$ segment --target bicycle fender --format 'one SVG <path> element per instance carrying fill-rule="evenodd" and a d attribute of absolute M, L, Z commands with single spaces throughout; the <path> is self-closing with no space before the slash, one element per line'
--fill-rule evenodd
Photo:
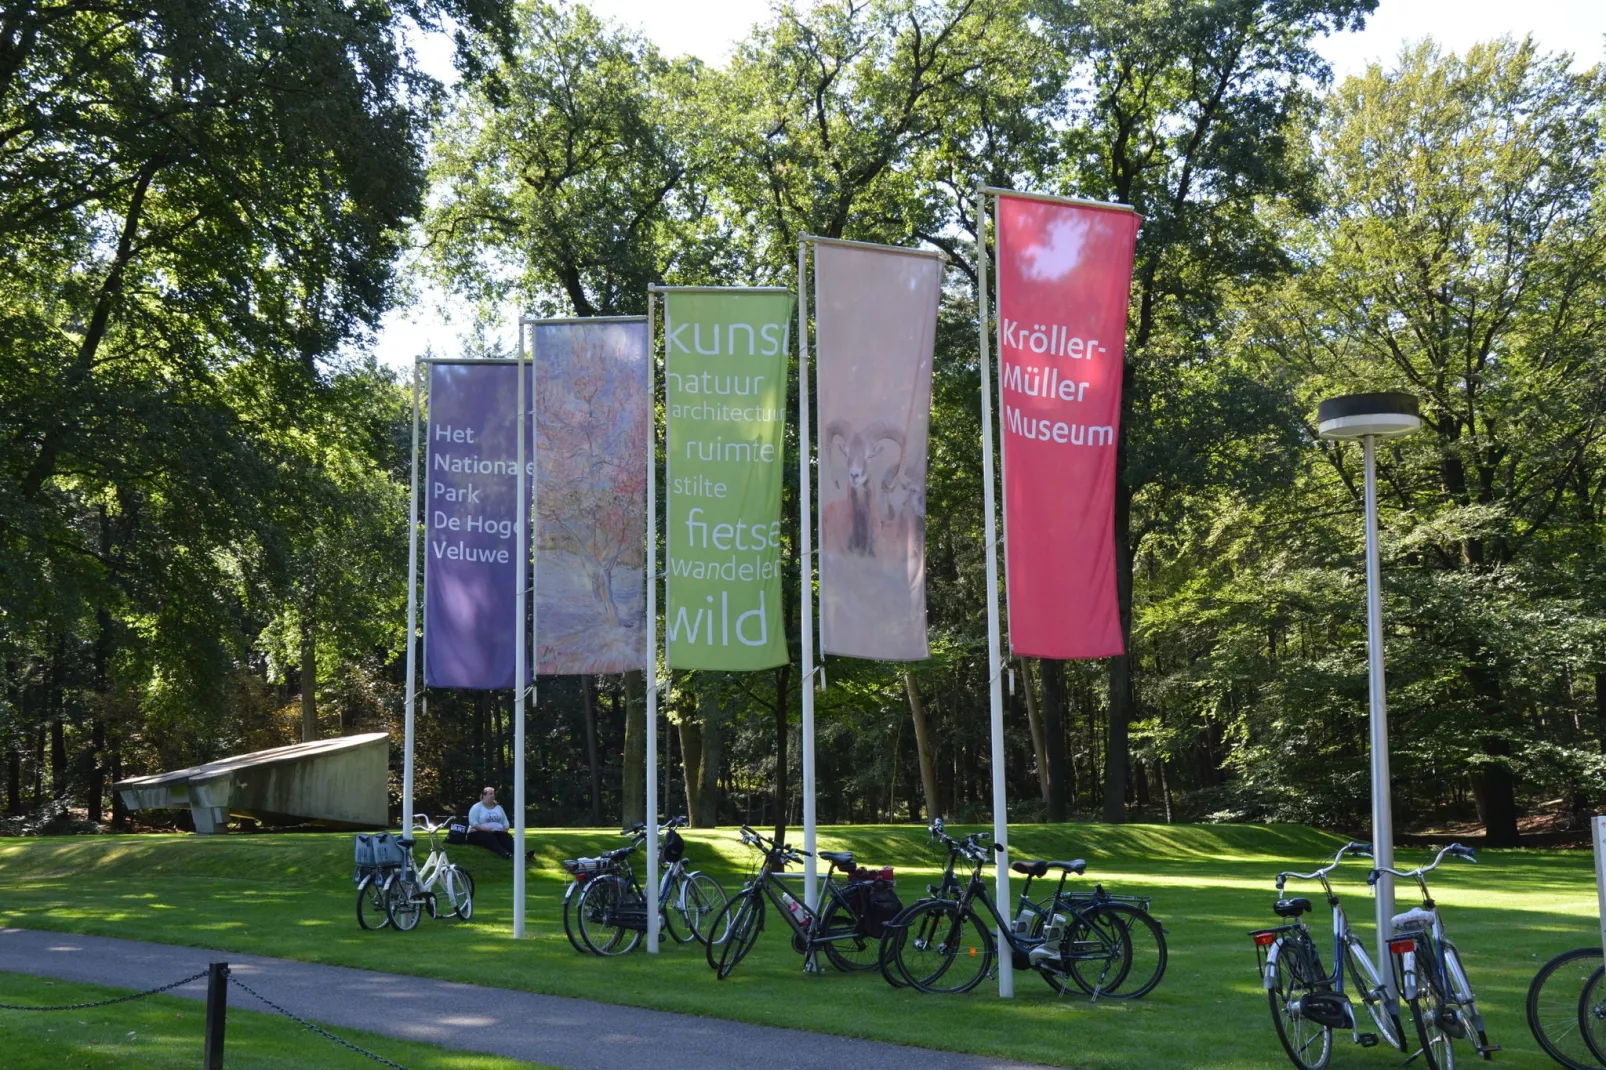
<path fill-rule="evenodd" d="M 1413 950 L 1401 953 L 1401 965 L 1403 981 L 1401 997 L 1409 1001 L 1417 998 L 1418 990 L 1415 959 L 1417 953 Z"/>
<path fill-rule="evenodd" d="M 1267 957 L 1262 980 L 1263 988 L 1269 992 L 1274 990 L 1276 986 L 1276 966 L 1280 952 L 1284 945 L 1283 939 L 1278 939 L 1267 949 Z"/>

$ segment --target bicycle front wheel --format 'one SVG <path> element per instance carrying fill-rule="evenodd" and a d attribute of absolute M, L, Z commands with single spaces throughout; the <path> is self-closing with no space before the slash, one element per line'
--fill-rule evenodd
<path fill-rule="evenodd" d="M 463 921 L 471 920 L 473 908 L 472 885 L 466 871 L 453 864 L 449 864 L 441 871 L 438 896 L 449 906 L 451 915 Z"/>
<path fill-rule="evenodd" d="M 617 876 L 595 878 L 587 884 L 576 906 L 576 926 L 585 947 L 597 955 L 608 956 L 628 953 L 638 945 L 643 935 L 639 929 L 619 924 L 621 913 L 633 910 L 645 911 L 645 904 L 640 902 L 627 881 Z"/>
<path fill-rule="evenodd" d="M 912 908 L 894 949 L 898 971 L 915 989 L 930 993 L 961 993 L 974 988 L 988 973 L 993 963 L 994 951 L 993 937 L 972 909 L 961 910 L 959 904 L 951 901 L 935 900 Z"/>
<path fill-rule="evenodd" d="M 376 930 L 389 926 L 390 920 L 385 908 L 386 899 L 383 880 L 370 875 L 363 878 L 357 889 L 356 911 L 360 927 L 365 930 Z"/>
<path fill-rule="evenodd" d="M 677 895 L 671 911 L 678 919 L 677 924 L 686 928 L 694 939 L 703 944 L 723 942 L 726 932 L 714 930 L 714 921 L 728 900 L 726 892 L 716 880 L 704 873 L 695 871 L 688 874 Z"/>
<path fill-rule="evenodd" d="M 1526 1003 L 1526 1013 L 1530 1030 L 1544 1052 L 1569 1070 L 1598 1070 L 1606 1061 L 1606 1020 L 1601 1019 L 1606 1007 L 1600 1005 L 1606 993 L 1601 990 L 1601 978 L 1606 975 L 1601 948 L 1597 946 L 1572 950 L 1554 957 L 1542 966 L 1529 986 Z"/>
<path fill-rule="evenodd" d="M 1324 1070 L 1332 1055 L 1332 1029 L 1318 1024 L 1302 1015 L 1302 1000 L 1320 981 L 1313 948 L 1305 940 L 1285 935 L 1272 946 L 1276 956 L 1274 987 L 1268 991 L 1269 1005 L 1279 1039 L 1293 1064 L 1301 1070 Z"/>
<path fill-rule="evenodd" d="M 1346 967 L 1356 995 L 1360 997 L 1367 1012 L 1377 1029 L 1379 1037 L 1386 1043 L 1403 1051 L 1407 1049 L 1402 1026 L 1397 1010 L 1397 1004 L 1391 1007 L 1387 992 L 1375 968 L 1354 934 L 1350 933 L 1345 946 Z"/>
<path fill-rule="evenodd" d="M 712 922 L 711 931 L 725 933 L 725 939 L 719 942 L 708 942 L 706 953 L 707 961 L 720 980 L 726 979 L 743 958 L 750 952 L 763 928 L 764 912 L 764 901 L 759 888 L 749 887 L 730 898 Z"/>

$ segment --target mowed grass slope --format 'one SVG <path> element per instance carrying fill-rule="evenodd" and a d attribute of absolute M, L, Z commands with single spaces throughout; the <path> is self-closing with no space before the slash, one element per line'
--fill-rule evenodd
<path fill-rule="evenodd" d="M 1017 999 L 1001 1002 L 991 981 L 964 997 L 929 996 L 888 987 L 877 974 L 805 976 L 782 923 L 772 915 L 754 953 L 727 982 L 716 981 L 698 946 L 666 943 L 662 955 L 601 959 L 574 953 L 561 930 L 562 860 L 620 845 L 617 832 L 542 829 L 530 835 L 539 855 L 529 869 L 529 940 L 511 940 L 511 866 L 472 848 L 453 848 L 452 857 L 472 868 L 480 889 L 472 924 L 423 920 L 414 933 L 361 932 L 355 923 L 349 835 L 152 836 L 0 841 L 0 924 L 155 940 L 428 976 L 1078 1067 L 1274 1067 L 1282 1063 L 1247 930 L 1271 924 L 1276 870 L 1313 868 L 1345 841 L 1338 837 L 1295 826 L 1025 826 L 1011 830 L 1014 857 L 1087 858 L 1086 884 L 1150 896 L 1169 933 L 1171 960 L 1166 979 L 1151 996 L 1136 1002 L 1057 999 L 1035 974 L 1016 973 Z M 1522 1009 L 1526 985 L 1546 957 L 1597 938 L 1592 862 L 1587 852 L 1486 851 L 1476 866 L 1448 860 L 1430 883 L 1479 993 L 1501 1066 L 1550 1066 L 1528 1034 Z M 921 828 L 876 826 L 822 829 L 821 847 L 853 850 L 862 863 L 895 865 L 904 902 L 915 900 L 941 867 Z M 755 859 L 731 829 L 688 833 L 688 857 L 734 891 Z M 1371 909 L 1362 860 L 1340 870 L 1336 888 L 1369 942 Z M 1335 1054 L 1335 1067 L 1394 1067 L 1400 1054 L 1344 1044 Z M 1406 849 L 1399 863 L 1412 866 L 1428 853 Z M 1325 935 L 1329 916 L 1321 910 L 1312 927 Z"/>

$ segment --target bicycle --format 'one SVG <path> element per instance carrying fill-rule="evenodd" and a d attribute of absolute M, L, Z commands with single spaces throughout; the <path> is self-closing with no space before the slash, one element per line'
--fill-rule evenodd
<path fill-rule="evenodd" d="M 897 968 L 893 950 L 896 934 L 907 924 L 906 920 L 914 909 L 930 899 L 958 900 L 963 892 L 964 884 L 955 875 L 955 866 L 961 855 L 958 843 L 946 837 L 944 819 L 936 816 L 927 828 L 932 842 L 943 842 L 947 848 L 947 856 L 941 879 L 937 885 L 927 884 L 927 896 L 907 907 L 885 926 L 878 950 L 878 962 L 884 979 L 894 988 L 907 987 L 910 983 Z M 978 843 L 989 836 L 985 833 L 979 833 L 971 841 Z"/>
<path fill-rule="evenodd" d="M 441 918 L 436 890 L 437 886 L 452 909 L 445 915 L 467 921 L 472 917 L 474 884 L 468 871 L 449 860 L 439 841 L 439 833 L 446 826 L 434 824 L 426 814 L 414 814 L 413 833 L 423 831 L 428 835 L 430 847 L 429 855 L 422 867 L 415 866 L 412 851 L 415 841 L 409 837 L 398 841 L 404 853 L 399 868 L 387 876 L 383 886 L 386 913 L 392 927 L 399 931 L 409 931 L 416 927 L 422 913 L 427 910 L 432 918 Z"/>
<path fill-rule="evenodd" d="M 1303 1070 L 1322 1070 L 1332 1055 L 1334 1029 L 1350 1029 L 1355 1043 L 1363 1047 L 1377 1046 L 1379 1038 L 1402 1051 L 1407 1050 L 1396 1000 L 1390 994 L 1359 938 L 1352 929 L 1328 876 L 1349 853 L 1371 858 L 1371 844 L 1352 842 L 1339 849 L 1331 862 L 1308 875 L 1286 870 L 1276 876 L 1278 899 L 1272 910 L 1288 924 L 1251 933 L 1258 956 L 1265 955 L 1259 967 L 1277 1034 L 1290 1060 Z M 1319 881 L 1333 914 L 1333 965 L 1330 973 L 1321 966 L 1320 952 L 1302 916 L 1313 909 L 1308 897 L 1284 898 L 1287 879 Z M 1378 1032 L 1362 1033 L 1345 985 L 1346 972 Z"/>
<path fill-rule="evenodd" d="M 1490 1044 L 1457 948 L 1446 936 L 1442 919 L 1426 886 L 1425 875 L 1436 869 L 1448 854 L 1476 864 L 1474 850 L 1453 843 L 1440 850 L 1431 864 L 1404 872 L 1391 868 L 1374 868 L 1368 882 L 1374 884 L 1383 872 L 1418 882 L 1423 905 L 1394 915 L 1392 922 L 1394 932 L 1389 942 L 1402 998 L 1410 1006 L 1426 1067 L 1430 1070 L 1454 1070 L 1453 1040 L 1465 1039 L 1482 1058 L 1489 1061 L 1500 1046 Z"/>
<path fill-rule="evenodd" d="M 898 976 L 921 992 L 962 993 L 970 990 L 991 972 L 998 951 L 994 931 L 999 932 L 1010 949 L 1014 968 L 1037 971 L 1061 997 L 1077 988 L 1094 1000 L 1120 986 L 1130 969 L 1133 953 L 1122 922 L 1105 915 L 1106 907 L 1062 894 L 1067 877 L 1085 873 L 1085 861 L 1020 860 L 1012 868 L 1028 877 L 1017 902 L 1017 914 L 1027 914 L 1019 927 L 1005 920 L 987 889 L 981 873 L 989 859 L 981 832 L 956 841 L 934 826 L 933 834 L 950 849 L 951 858 L 962 858 L 973 866 L 968 881 L 956 899 L 939 896 L 923 900 L 902 913 L 889 948 Z M 1060 883 L 1051 901 L 1055 905 L 1036 934 L 1029 919 L 1040 907 L 1029 897 L 1032 883 L 1051 870 L 1060 870 Z M 987 927 L 974 906 L 980 902 L 996 925 Z M 962 962 L 974 963 L 974 968 L 955 966 Z"/>
<path fill-rule="evenodd" d="M 720 980 L 726 979 L 751 950 L 764 926 L 766 899 L 792 930 L 792 947 L 804 957 L 804 972 L 822 973 L 817 957 L 822 950 L 836 969 L 849 972 L 875 968 L 879 958 L 879 940 L 871 941 L 866 920 L 835 878 L 837 872 L 852 874 L 857 867 L 852 852 L 816 852 L 818 858 L 830 864 L 822 886 L 824 907 L 822 912 L 793 896 L 781 882 L 785 866 L 802 863 L 807 853 L 764 837 L 744 824 L 739 832 L 743 843 L 761 852 L 762 863 L 740 891 L 730 898 L 714 922 L 714 929 L 724 934 L 724 940 L 708 942 L 706 958 Z"/>
<path fill-rule="evenodd" d="M 1163 979 L 1168 963 L 1168 947 L 1163 926 L 1149 912 L 1152 900 L 1147 897 L 1112 894 L 1096 883 L 1093 890 L 1070 893 L 1057 893 L 1055 899 L 1036 905 L 1031 933 L 1040 936 L 1048 919 L 1069 909 L 1079 911 L 1091 919 L 1093 924 L 1119 925 L 1119 937 L 1127 943 L 1131 952 L 1131 962 L 1119 982 L 1110 985 L 1100 994 L 1105 998 L 1134 999 L 1147 996 Z"/>
<path fill-rule="evenodd" d="M 1606 1062 L 1606 1037 L 1601 1036 L 1606 1024 L 1606 992 L 1601 991 L 1604 969 L 1601 945 L 1570 950 L 1553 957 L 1539 969 L 1529 987 L 1526 1002 L 1527 1020 L 1534 1037 L 1546 1054 L 1570 1070 L 1599 1070 Z"/>
<path fill-rule="evenodd" d="M 646 898 L 628 858 L 646 842 L 646 825 L 640 822 L 621 833 L 633 839 L 629 846 L 610 851 L 595 859 L 564 860 L 563 866 L 576 878 L 565 893 L 563 916 L 566 934 L 576 949 L 602 955 L 626 954 L 638 946 L 646 929 Z M 665 866 L 659 882 L 659 907 L 664 929 L 677 943 L 709 942 L 710 922 L 726 902 L 726 894 L 717 881 L 702 872 L 686 869 L 685 844 L 678 831 L 689 823 L 682 815 L 659 827 L 658 833 L 664 837 L 663 859 Z"/>

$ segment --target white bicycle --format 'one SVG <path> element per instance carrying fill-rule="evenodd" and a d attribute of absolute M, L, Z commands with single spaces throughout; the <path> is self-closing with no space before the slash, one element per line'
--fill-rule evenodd
<path fill-rule="evenodd" d="M 430 853 L 421 868 L 414 865 L 412 851 L 415 840 L 406 837 L 398 842 L 404 849 L 403 865 L 386 879 L 382 890 L 387 918 L 396 930 L 409 931 L 416 927 L 422 913 L 427 910 L 432 918 L 453 917 L 466 921 L 472 917 L 474 886 L 472 877 L 466 869 L 450 861 L 439 841 L 439 833 L 445 826 L 433 823 L 426 814 L 414 814 L 413 833 L 424 832 L 429 836 Z"/>

